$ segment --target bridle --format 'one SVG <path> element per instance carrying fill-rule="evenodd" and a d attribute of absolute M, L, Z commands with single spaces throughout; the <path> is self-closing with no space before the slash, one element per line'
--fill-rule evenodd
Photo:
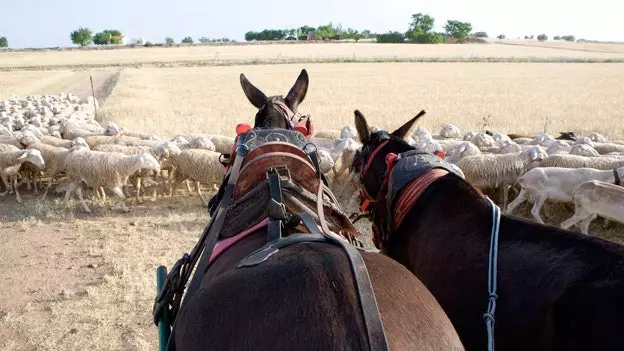
<path fill-rule="evenodd" d="M 362 167 L 360 174 L 360 181 L 361 185 L 360 190 L 360 200 L 361 200 L 359 209 L 360 213 L 366 216 L 372 215 L 373 207 L 376 202 L 377 202 L 377 198 L 373 197 L 370 193 L 366 188 L 365 181 L 366 174 L 370 168 L 376 156 L 380 151 L 383 148 L 387 145 L 390 140 L 389 134 L 385 133 L 378 138 L 382 142 L 376 147 L 375 147 Z M 382 184 L 387 181 L 387 175 L 384 175 L 382 182 Z"/>
<path fill-rule="evenodd" d="M 285 123 L 285 129 L 292 130 L 296 130 L 302 133 L 309 139 L 314 133 L 313 127 L 312 123 L 308 123 L 310 115 L 302 116 L 299 113 L 295 114 L 284 102 L 276 99 L 269 99 L 259 110 L 256 115 L 256 120 L 261 113 L 266 113 L 266 111 L 270 105 L 274 105 L 281 116 Z"/>

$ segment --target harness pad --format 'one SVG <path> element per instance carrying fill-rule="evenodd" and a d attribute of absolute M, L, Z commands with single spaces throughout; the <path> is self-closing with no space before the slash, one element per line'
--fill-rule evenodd
<path fill-rule="evenodd" d="M 439 168 L 447 170 L 449 173 L 453 173 L 463 178 L 463 175 L 458 172 L 451 164 L 432 154 L 413 150 L 398 155 L 397 161 L 390 173 L 388 181 L 388 193 L 387 200 L 389 209 L 392 207 L 401 190 L 411 181 L 419 177 L 431 169 Z"/>

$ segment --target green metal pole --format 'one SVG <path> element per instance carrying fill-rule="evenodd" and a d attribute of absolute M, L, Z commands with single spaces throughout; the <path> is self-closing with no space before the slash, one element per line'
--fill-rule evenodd
<path fill-rule="evenodd" d="M 159 351 L 166 351 L 168 342 L 170 335 L 170 331 L 169 314 L 168 307 L 165 307 L 161 316 L 159 320 L 158 328 L 159 332 Z M 157 294 L 159 294 L 164 287 L 167 275 L 167 266 L 159 266 L 156 271 L 157 277 Z"/>

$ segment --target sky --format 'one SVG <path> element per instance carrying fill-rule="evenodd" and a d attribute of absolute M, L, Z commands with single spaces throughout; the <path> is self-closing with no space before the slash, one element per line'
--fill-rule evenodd
<path fill-rule="evenodd" d="M 118 29 L 125 35 L 132 38 L 143 37 L 146 41 L 164 42 L 165 37 L 173 37 L 178 43 L 184 36 L 218 38 L 225 37 L 244 42 L 244 33 L 251 30 L 294 28 L 304 25 L 316 26 L 329 23 L 342 24 L 343 28 L 368 29 L 373 32 L 406 31 L 412 14 L 420 12 L 432 15 L 435 19 L 435 30 L 440 31 L 448 19 L 472 22 L 473 31 L 485 31 L 492 37 L 504 33 L 508 38 L 523 37 L 527 34 L 565 35 L 570 34 L 583 39 L 610 41 L 624 41 L 624 22 L 620 18 L 624 5 L 621 0 L 525 0 L 521 1 L 489 0 L 381 0 L 313 0 L 305 7 L 306 1 L 244 0 L 180 0 L 176 1 L 150 0 L 116 0 L 90 1 L 64 0 L 0 0 L 0 36 L 6 36 L 11 48 L 71 46 L 70 32 L 82 26 L 90 28 L 95 33 L 105 29 Z"/>

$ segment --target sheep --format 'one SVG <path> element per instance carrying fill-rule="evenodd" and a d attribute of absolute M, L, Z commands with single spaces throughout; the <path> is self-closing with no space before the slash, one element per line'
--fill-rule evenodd
<path fill-rule="evenodd" d="M 167 162 L 174 167 L 173 178 L 174 178 L 169 190 L 169 195 L 171 198 L 179 183 L 184 180 L 191 179 L 195 181 L 197 186 L 197 193 L 204 206 L 207 206 L 207 202 L 203 197 L 201 193 L 200 183 L 216 184 L 221 183 L 223 176 L 223 166 L 220 161 L 221 153 L 206 150 L 194 149 L 187 149 L 176 155 L 171 155 Z"/>
<path fill-rule="evenodd" d="M 606 142 L 606 138 L 599 133 L 595 132 L 586 135 L 587 139 L 588 137 L 591 141 L 596 142 L 604 143 Z"/>
<path fill-rule="evenodd" d="M 340 131 L 340 139 L 352 139 L 358 141 L 359 139 L 356 128 L 353 126 L 348 125 L 350 126 L 344 126 Z"/>
<path fill-rule="evenodd" d="M 0 134 L 0 144 L 7 144 L 15 146 L 21 149 L 25 148 L 24 147 L 15 136 L 1 136 Z"/>
<path fill-rule="evenodd" d="M 598 180 L 604 182 L 615 183 L 615 173 L 621 178 L 624 177 L 624 167 L 608 170 L 600 170 L 592 168 L 578 168 L 574 169 L 557 167 L 536 167 L 517 179 L 517 181 L 521 188 L 520 193 L 517 198 L 512 201 L 507 209 L 507 213 L 511 214 L 516 207 L 528 199 L 535 200 L 531 213 L 538 223 L 544 224 L 539 212 L 545 201 L 549 199 L 557 201 L 568 202 L 572 201 L 572 193 L 579 185 L 587 181 L 594 180 Z"/>
<path fill-rule="evenodd" d="M 598 153 L 602 155 L 610 153 L 615 152 L 621 153 L 624 152 L 624 145 L 612 143 L 594 142 L 594 148 Z"/>
<path fill-rule="evenodd" d="M 0 153 L 0 176 L 6 188 L 5 192 L 0 193 L 0 196 L 4 196 L 13 189 L 16 195 L 16 199 L 19 204 L 22 200 L 17 187 L 17 175 L 22 164 L 26 162 L 29 162 L 39 168 L 45 167 L 45 162 L 40 151 L 36 150 L 32 150 L 11 150 Z M 12 179 L 12 185 L 8 180 Z"/>
<path fill-rule="evenodd" d="M 530 143 L 529 141 L 529 145 L 538 145 L 546 147 L 556 140 L 552 136 L 544 134 L 540 134 L 535 137 Z"/>
<path fill-rule="evenodd" d="M 459 147 L 468 141 L 457 140 L 449 139 L 440 139 L 435 141 L 437 141 L 437 142 L 441 147 L 443 151 L 447 154 L 451 153 L 455 149 Z M 412 142 L 408 141 L 409 144 L 412 144 Z"/>
<path fill-rule="evenodd" d="M 51 136 L 46 135 L 40 138 L 40 142 L 53 146 L 66 148 L 68 149 L 72 147 L 72 140 L 66 140 Z M 84 139 L 80 137 L 83 141 Z"/>
<path fill-rule="evenodd" d="M 571 217 L 561 223 L 561 228 L 566 230 L 576 223 L 581 222 L 580 227 L 582 233 L 588 235 L 589 224 L 598 216 L 623 223 L 624 215 L 624 187 L 595 180 L 591 180 L 580 185 L 572 192 L 572 198 L 575 204 L 575 212 Z"/>
<path fill-rule="evenodd" d="M 567 142 L 560 140 L 556 140 L 550 144 L 547 148 L 546 151 L 548 155 L 557 154 L 565 154 L 570 153 L 571 147 Z"/>
<path fill-rule="evenodd" d="M 187 149 L 191 148 L 196 149 L 202 149 L 212 151 L 216 151 L 216 147 L 214 143 L 208 137 L 204 136 L 200 136 L 190 141 L 186 141 L 181 143 L 176 143 L 180 149 Z M 230 149 L 227 153 L 228 153 L 232 150 Z"/>
<path fill-rule="evenodd" d="M 0 125 L 0 136 L 7 136 L 11 137 L 13 136 L 13 132 L 7 127 L 3 125 Z"/>
<path fill-rule="evenodd" d="M 232 150 L 235 142 L 235 138 L 227 136 L 219 135 L 207 135 L 206 137 L 212 142 L 215 148 L 214 151 L 220 153 L 224 153 L 229 154 Z"/>
<path fill-rule="evenodd" d="M 339 139 L 341 136 L 341 131 L 335 130 L 320 130 L 314 134 L 314 137 L 334 140 Z"/>
<path fill-rule="evenodd" d="M 578 144 L 573 146 L 572 146 L 570 150 L 570 154 L 575 155 L 577 155 L 589 157 L 598 157 L 599 153 L 594 148 L 587 144 Z"/>
<path fill-rule="evenodd" d="M 551 167 L 574 168 L 591 168 L 603 170 L 612 169 L 624 166 L 624 157 L 611 156 L 589 157 L 567 154 L 553 154 L 555 155 L 550 155 L 542 160 L 536 167 Z"/>
<path fill-rule="evenodd" d="M 324 149 L 318 149 L 317 153 L 319 164 L 320 169 L 323 174 L 327 174 L 334 166 L 334 161 L 329 151 Z"/>
<path fill-rule="evenodd" d="M 181 150 L 175 143 L 167 141 L 168 142 L 161 142 L 157 147 L 133 146 L 127 146 L 112 144 L 108 144 L 98 145 L 93 148 L 94 151 L 115 152 L 121 153 L 127 155 L 139 155 L 145 153 L 149 153 L 160 162 L 164 159 L 171 157 L 171 155 L 177 155 L 181 153 Z M 143 170 L 137 174 L 133 174 L 130 178 L 132 183 L 136 189 L 136 199 L 140 204 L 142 200 L 140 195 L 141 191 L 141 184 L 146 182 L 149 184 L 156 184 L 150 181 L 150 171 Z M 155 188 L 152 197 L 152 201 L 155 201 L 157 197 L 157 192 Z M 161 170 L 163 168 L 161 164 Z"/>
<path fill-rule="evenodd" d="M 461 143 L 447 153 L 445 160 L 450 163 L 455 164 L 461 159 L 467 156 L 475 155 L 481 153 L 480 149 L 472 143 L 468 141 L 462 141 Z"/>
<path fill-rule="evenodd" d="M 503 209 L 507 204 L 509 186 L 513 185 L 520 176 L 525 173 L 531 164 L 541 161 L 547 154 L 537 145 L 531 148 L 518 153 L 506 154 L 478 154 L 465 157 L 459 160 L 456 164 L 463 172 L 467 181 L 471 183 L 478 188 L 485 189 L 503 187 Z"/>
<path fill-rule="evenodd" d="M 78 137 L 70 142 L 69 149 L 53 146 L 45 143 L 29 140 L 27 143 L 27 149 L 34 149 L 40 151 L 46 163 L 44 170 L 48 172 L 49 179 L 48 183 L 41 197 L 44 201 L 57 173 L 58 174 L 65 171 L 65 158 L 68 153 L 81 150 L 89 150 L 88 146 L 83 138 Z M 33 179 L 35 186 L 35 194 L 37 194 L 36 179 Z"/>
<path fill-rule="evenodd" d="M 459 138 L 460 136 L 460 132 L 459 128 L 454 125 L 450 124 L 443 124 L 439 133 L 441 137 L 449 139 L 454 138 Z"/>
<path fill-rule="evenodd" d="M 495 147 L 496 143 L 493 138 L 489 135 L 483 132 L 478 132 L 470 141 L 478 147 L 482 151 L 486 151 L 491 148 Z"/>
<path fill-rule="evenodd" d="M 123 185 L 125 185 L 130 175 L 142 169 L 150 170 L 156 172 L 160 172 L 160 164 L 151 154 L 145 153 L 138 155 L 126 155 L 119 153 L 111 153 L 96 151 L 82 151 L 69 153 L 65 159 L 66 171 L 70 180 L 66 190 L 64 202 L 67 205 L 73 191 L 75 190 L 84 209 L 88 213 L 92 213 L 82 196 L 81 181 L 96 189 L 103 187 L 109 188 L 119 199 L 118 203 L 114 207 L 119 207 L 125 212 L 130 211 L 125 204 L 125 196 L 122 190 Z"/>

